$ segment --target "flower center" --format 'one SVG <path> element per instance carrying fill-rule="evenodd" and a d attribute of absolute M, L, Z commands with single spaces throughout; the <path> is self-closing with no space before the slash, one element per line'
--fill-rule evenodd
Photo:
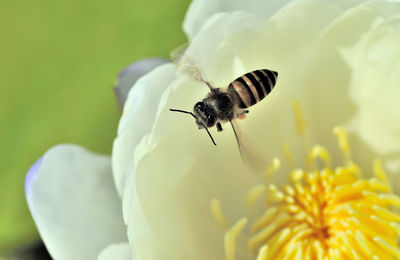
<path fill-rule="evenodd" d="M 284 186 L 282 190 L 277 189 L 274 185 L 269 185 L 267 196 L 267 211 L 255 221 L 251 228 L 252 234 L 248 241 L 248 251 L 258 250 L 258 258 L 263 259 L 279 259 L 284 256 L 290 259 L 317 258 L 341 259 L 345 258 L 368 259 L 375 255 L 381 259 L 391 259 L 395 256 L 400 258 L 400 252 L 397 248 L 398 226 L 400 216 L 390 211 L 390 206 L 400 206 L 399 198 L 388 193 L 390 189 L 389 185 L 380 178 L 376 177 L 365 179 L 359 177 L 360 171 L 355 164 L 333 169 L 326 167 L 321 170 L 308 171 L 298 170 L 293 171 L 291 175 L 292 184 Z M 383 172 L 379 161 L 375 161 L 375 172 L 376 176 L 382 176 Z M 259 250 L 262 248 L 268 248 L 268 254 L 265 249 Z"/>
<path fill-rule="evenodd" d="M 265 212 L 252 221 L 248 234 L 241 234 L 248 222 L 248 218 L 242 218 L 225 232 L 225 250 L 226 260 L 234 260 L 236 254 L 247 252 L 245 258 L 261 260 L 268 259 L 400 259 L 400 250 L 398 246 L 398 240 L 400 232 L 400 215 L 395 213 L 394 208 L 400 208 L 400 198 L 391 193 L 391 189 L 380 159 L 373 162 L 372 172 L 375 177 L 363 178 L 360 167 L 351 161 L 350 147 L 344 130 L 340 128 L 335 128 L 334 132 L 337 136 L 339 145 L 347 162 L 344 166 L 331 167 L 330 153 L 322 146 L 314 146 L 307 158 L 308 167 L 312 170 L 295 169 L 290 174 L 290 183 L 279 189 L 273 184 L 267 185 L 260 184 L 249 191 L 247 201 L 248 206 L 252 207 L 261 196 L 265 195 Z M 211 210 L 214 217 L 221 227 L 226 227 L 226 221 L 218 200 L 214 199 L 211 203 Z M 279 159 L 274 159 L 267 171 L 267 175 L 279 168 Z M 301 113 L 297 103 L 295 109 L 296 122 L 300 122 Z M 324 166 L 318 168 L 314 166 L 321 160 Z M 243 250 L 236 250 L 236 246 L 243 249 L 247 243 L 247 248 Z"/>

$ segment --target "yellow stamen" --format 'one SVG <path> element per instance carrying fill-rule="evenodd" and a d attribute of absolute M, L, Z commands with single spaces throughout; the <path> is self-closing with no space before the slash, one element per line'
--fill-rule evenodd
<path fill-rule="evenodd" d="M 247 200 L 247 205 L 248 207 L 252 207 L 257 199 L 265 192 L 267 188 L 266 185 L 264 185 L 260 184 L 251 189 L 248 193 Z"/>
<path fill-rule="evenodd" d="M 267 179 L 268 181 L 274 173 L 280 168 L 281 163 L 279 159 L 278 158 L 274 158 L 270 164 L 267 168 L 266 173 L 265 171 L 265 175 Z"/>
<path fill-rule="evenodd" d="M 268 247 L 269 246 L 265 245 L 261 247 L 258 253 L 257 259 L 255 260 L 267 260 L 268 254 Z"/>
<path fill-rule="evenodd" d="M 296 169 L 291 172 L 290 177 L 291 181 L 295 183 L 301 180 L 304 176 L 304 171 L 301 169 Z"/>
<path fill-rule="evenodd" d="M 277 233 L 271 237 L 270 242 L 271 248 L 269 254 L 273 260 L 275 258 L 273 257 L 277 254 L 277 250 L 283 245 L 286 244 L 288 240 L 290 237 L 291 229 L 289 228 L 283 228 Z"/>
<path fill-rule="evenodd" d="M 319 145 L 315 145 L 312 149 L 307 160 L 309 168 L 310 167 L 313 165 L 317 158 L 321 159 L 327 167 L 331 168 L 331 162 L 330 155 L 326 148 L 323 148 L 325 147 Z"/>
<path fill-rule="evenodd" d="M 253 225 L 252 227 L 252 231 L 253 233 L 262 227 L 266 226 L 268 223 L 272 221 L 275 216 L 275 215 L 277 212 L 277 208 L 273 207 L 270 207 L 263 215 L 263 216 L 258 219 Z"/>
<path fill-rule="evenodd" d="M 391 222 L 393 223 L 390 223 L 391 227 L 393 227 L 396 231 L 399 236 L 400 234 L 400 224 L 395 222 Z"/>
<path fill-rule="evenodd" d="M 248 244 L 248 249 L 251 251 L 255 248 L 261 243 L 272 235 L 278 230 L 279 230 L 284 226 L 290 221 L 290 219 L 289 215 L 283 214 L 285 215 L 282 214 L 272 223 L 268 225 L 250 238 Z"/>
<path fill-rule="evenodd" d="M 274 201 L 280 201 L 284 200 L 285 196 L 284 193 L 278 190 L 275 185 L 271 184 L 268 187 L 268 194 L 267 201 L 273 202 Z"/>
<path fill-rule="evenodd" d="M 301 135 L 305 132 L 306 123 L 305 118 L 303 114 L 302 109 L 298 101 L 294 100 L 292 103 L 293 112 L 295 117 L 296 129 L 298 134 Z"/>
<path fill-rule="evenodd" d="M 389 187 L 387 183 L 382 183 L 382 182 L 374 178 L 371 178 L 368 182 L 369 185 L 374 189 L 379 190 L 385 192 L 390 192 L 391 190 L 390 185 Z"/>
<path fill-rule="evenodd" d="M 361 250 L 364 254 L 364 255 L 368 256 L 372 256 L 373 254 L 373 253 L 370 248 L 368 244 L 366 244 L 366 239 L 362 232 L 361 232 L 357 230 L 356 232 L 356 236 L 355 236 L 359 246 L 360 246 Z"/>
<path fill-rule="evenodd" d="M 347 139 L 347 135 L 344 129 L 339 127 L 335 127 L 333 131 L 335 135 L 336 135 L 338 140 L 338 144 L 345 158 L 346 162 L 350 162 L 351 160 L 351 152 L 349 144 Z"/>
<path fill-rule="evenodd" d="M 248 218 L 243 218 L 238 221 L 235 224 L 232 228 L 225 233 L 225 254 L 226 260 L 234 260 L 235 258 L 236 244 L 237 237 L 238 237 L 240 233 L 246 225 L 248 220 L 246 219 Z"/>
<path fill-rule="evenodd" d="M 376 177 L 383 182 L 387 183 L 388 180 L 387 175 L 384 170 L 382 166 L 382 161 L 379 159 L 378 159 L 373 162 L 373 171 Z"/>
<path fill-rule="evenodd" d="M 354 174 L 357 177 L 361 177 L 362 173 L 361 175 L 361 169 L 354 163 L 350 161 L 349 161 L 346 167 L 346 170 L 350 173 Z"/>
<path fill-rule="evenodd" d="M 373 205 L 372 208 L 373 209 L 375 214 L 378 216 L 383 217 L 381 218 L 387 219 L 391 221 L 395 221 L 400 222 L 400 215 L 390 211 L 388 209 L 381 207 L 377 205 Z"/>
<path fill-rule="evenodd" d="M 226 220 L 225 219 L 220 203 L 218 199 L 215 198 L 211 200 L 210 206 L 211 212 L 217 224 L 224 230 L 228 229 L 227 228 Z"/>
<path fill-rule="evenodd" d="M 282 191 L 272 184 L 268 185 L 267 200 L 268 210 L 254 222 L 252 229 L 253 235 L 249 237 L 247 247 L 250 252 L 258 251 L 257 259 L 301 259 L 364 259 L 368 258 L 387 259 L 400 258 L 400 251 L 397 245 L 397 240 L 400 233 L 400 215 L 392 211 L 391 207 L 400 207 L 400 197 L 389 193 L 389 188 L 387 184 L 376 178 L 365 179 L 361 178 L 361 170 L 355 163 L 350 161 L 347 166 L 332 169 L 329 167 L 330 157 L 328 150 L 314 147 L 309 158 L 321 158 L 328 166 L 321 170 L 305 171 L 301 169 L 294 170 L 290 175 L 291 185 L 284 185 Z M 264 247 L 268 247 L 268 254 L 261 253 Z M 260 186 L 255 190 L 265 191 L 265 186 Z"/>
<path fill-rule="evenodd" d="M 290 146 L 289 142 L 285 142 L 283 146 L 283 149 L 284 157 L 286 160 L 290 165 L 293 164 L 293 157 Z"/>
<path fill-rule="evenodd" d="M 379 237 L 374 237 L 373 240 L 378 243 L 381 247 L 390 252 L 390 254 L 396 256 L 397 260 L 398 259 L 400 258 L 400 250 L 396 247 L 392 245 L 386 241 Z"/>
<path fill-rule="evenodd" d="M 258 220 L 256 229 L 260 231 L 249 239 L 248 249 L 252 251 L 265 245 L 269 248 L 268 259 L 279 259 L 290 256 L 302 255 L 303 259 L 341 259 L 345 258 L 354 259 L 372 258 L 375 254 L 380 259 L 392 259 L 399 256 L 400 251 L 397 246 L 397 239 L 400 229 L 400 225 L 395 222 L 400 219 L 400 215 L 391 211 L 390 206 L 400 207 L 400 198 L 392 194 L 382 193 L 388 191 L 388 186 L 375 178 L 367 179 L 360 178 L 360 168 L 352 162 L 348 166 L 335 169 L 326 168 L 307 172 L 297 169 L 290 176 L 293 184 L 283 186 L 283 193 L 274 185 L 269 185 L 270 195 L 279 199 L 269 200 L 274 206 L 274 214 L 270 213 L 266 222 Z M 314 152 L 313 158 L 320 156 L 325 161 L 330 157 L 329 153 L 318 148 L 320 152 Z M 302 247 L 301 252 L 292 246 Z"/>

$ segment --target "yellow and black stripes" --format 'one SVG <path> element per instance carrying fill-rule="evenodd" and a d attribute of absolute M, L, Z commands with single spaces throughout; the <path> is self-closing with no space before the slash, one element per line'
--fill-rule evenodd
<path fill-rule="evenodd" d="M 228 87 L 228 92 L 235 96 L 236 96 L 240 108 L 246 108 L 251 106 L 262 100 L 266 96 L 268 95 L 275 86 L 278 74 L 277 72 L 264 69 L 260 69 L 262 70 L 257 70 L 247 73 L 240 77 L 234 80 Z"/>

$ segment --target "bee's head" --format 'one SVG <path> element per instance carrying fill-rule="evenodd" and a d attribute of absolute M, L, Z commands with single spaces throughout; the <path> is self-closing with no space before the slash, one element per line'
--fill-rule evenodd
<path fill-rule="evenodd" d="M 194 109 L 194 113 L 188 111 L 177 109 L 168 109 L 173 112 L 178 112 L 182 113 L 189 114 L 195 118 L 196 122 L 199 127 L 199 129 L 204 128 L 215 146 L 216 144 L 213 138 L 208 129 L 208 127 L 214 125 L 216 121 L 216 117 L 213 112 L 214 111 L 209 111 L 209 109 L 205 106 L 204 102 L 199 102 L 195 105 Z M 212 122 L 210 126 L 209 124 Z"/>
<path fill-rule="evenodd" d="M 196 122 L 199 128 L 200 129 L 205 127 L 202 126 L 211 127 L 215 124 L 217 120 L 216 115 L 214 110 L 201 101 L 195 104 L 193 110 L 196 117 Z"/>

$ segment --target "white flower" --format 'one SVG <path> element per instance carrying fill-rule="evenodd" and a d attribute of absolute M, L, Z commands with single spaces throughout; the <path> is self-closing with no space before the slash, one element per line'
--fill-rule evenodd
<path fill-rule="evenodd" d="M 394 192 L 399 193 L 398 174 L 400 163 L 400 112 L 398 100 L 400 96 L 400 50 L 399 3 L 392 1 L 295 1 L 283 5 L 282 1 L 197 1 L 192 3 L 183 26 L 189 38 L 188 54 L 199 64 L 207 78 L 216 85 L 222 87 L 237 77 L 255 69 L 266 68 L 280 72 L 278 82 L 272 93 L 263 101 L 251 108 L 247 119 L 240 122 L 244 133 L 257 144 L 256 150 L 268 163 L 276 157 L 281 159 L 280 175 L 271 178 L 277 186 L 286 183 L 290 171 L 295 167 L 307 167 L 303 162 L 313 144 L 322 144 L 332 152 L 332 165 L 341 165 L 342 155 L 331 130 L 336 126 L 343 126 L 349 134 L 352 158 L 370 176 L 372 160 L 380 156 L 385 163 Z M 228 124 L 222 133 L 211 130 L 218 146 L 214 148 L 203 129 L 199 131 L 191 117 L 167 111 L 171 108 L 191 110 L 194 104 L 207 94 L 207 88 L 191 79 L 178 73 L 171 63 L 159 67 L 137 81 L 128 96 L 120 123 L 112 154 L 112 170 L 117 192 L 122 200 L 122 210 L 129 243 L 111 246 L 102 253 L 103 257 L 119 253 L 126 256 L 128 250 L 138 260 L 177 259 L 232 259 L 229 238 L 247 222 L 234 222 L 249 215 L 246 200 L 248 191 L 264 183 L 264 176 L 251 175 L 241 163 L 234 136 Z M 120 222 L 110 219 L 118 219 L 117 209 L 118 199 L 113 194 L 110 182 L 93 188 L 88 201 L 75 204 L 83 195 L 76 195 L 97 183 L 94 176 L 110 166 L 105 158 L 87 154 L 78 148 L 58 147 L 51 150 L 45 155 L 32 189 L 30 207 L 43 239 L 53 256 L 60 259 L 77 258 L 86 247 L 90 259 L 108 244 L 122 242 Z M 220 206 L 229 227 L 235 225 L 227 234 L 224 248 L 224 232 L 220 230 L 209 208 L 212 200 L 214 216 Z M 47 187 L 50 176 L 67 187 L 60 197 L 53 201 L 47 195 L 59 192 Z M 236 258 L 251 259 L 251 253 L 239 243 L 248 240 L 240 236 L 236 244 Z M 76 219 L 69 214 L 68 221 L 57 222 L 65 212 L 49 216 L 48 201 L 52 207 L 76 213 Z M 76 238 L 80 233 L 70 227 L 80 228 L 90 238 L 98 237 L 100 243 L 84 243 Z M 295 123 L 291 104 L 295 101 L 297 120 L 304 116 L 305 123 Z M 55 236 L 52 232 L 60 225 L 64 225 L 65 236 Z M 97 236 L 94 232 L 96 225 L 106 236 Z M 260 258 L 267 249 L 259 245 Z M 398 246 L 390 250 L 398 258 Z M 59 207 L 67 195 L 66 207 Z M 301 135 L 295 128 L 304 126 Z M 86 182 L 77 176 L 88 176 Z M 381 248 L 377 236 L 373 236 Z"/>

